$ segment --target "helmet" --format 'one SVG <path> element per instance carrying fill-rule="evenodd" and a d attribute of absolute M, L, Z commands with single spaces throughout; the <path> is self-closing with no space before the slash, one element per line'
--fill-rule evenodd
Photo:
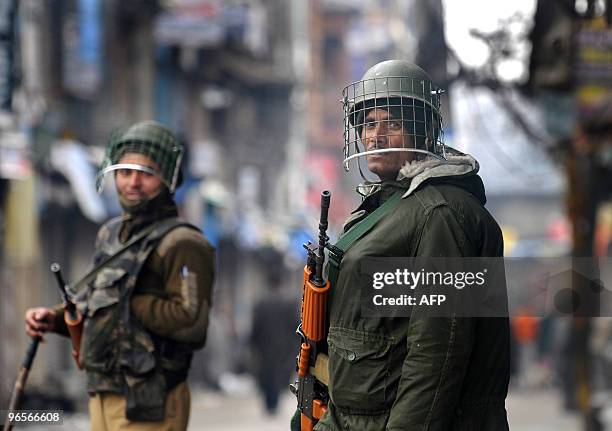
<path fill-rule="evenodd" d="M 134 169 L 160 176 L 160 178 L 172 194 L 181 182 L 180 167 L 184 150 L 170 130 L 155 121 L 142 121 L 124 129 L 117 130 L 111 134 L 106 150 L 105 156 L 98 173 L 97 182 L 98 193 L 104 186 L 104 176 L 108 173 L 120 169 Z M 153 171 L 150 167 L 133 164 L 120 164 L 119 161 L 125 153 L 138 153 L 147 156 L 159 166 L 159 172 Z"/>
<path fill-rule="evenodd" d="M 443 141 L 442 118 L 440 111 L 440 95 L 443 91 L 436 86 L 426 72 L 418 66 L 404 60 L 388 60 L 377 64 L 369 69 L 360 80 L 345 87 L 342 93 L 342 99 L 344 115 L 344 167 L 348 172 L 350 160 L 371 154 L 395 152 L 414 152 L 428 155 L 445 160 L 445 149 Z M 393 117 L 401 122 L 401 129 L 406 138 L 401 148 L 377 148 L 366 150 L 362 137 L 364 122 L 369 110 L 381 108 L 393 113 Z"/>

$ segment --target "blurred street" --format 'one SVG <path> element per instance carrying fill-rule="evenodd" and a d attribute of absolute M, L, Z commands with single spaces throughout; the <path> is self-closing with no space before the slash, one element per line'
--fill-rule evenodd
<path fill-rule="evenodd" d="M 230 395 L 201 389 L 192 391 L 192 409 L 189 429 L 195 431 L 286 431 L 295 406 L 295 398 L 287 393 L 282 399 L 276 416 L 266 416 L 261 407 L 261 401 L 257 393 L 252 390 L 252 382 L 246 380 L 241 383 L 244 389 L 239 390 L 235 389 L 235 393 Z M 510 429 L 514 431 L 579 431 L 579 417 L 563 412 L 560 407 L 561 403 L 556 392 L 542 389 L 531 391 L 514 391 L 509 394 L 506 405 L 508 410 Z M 88 417 L 84 414 L 64 416 L 64 426 L 52 428 L 79 431 L 89 429 Z M 27 429 L 34 430 L 52 429 L 32 426 Z"/>
<path fill-rule="evenodd" d="M 142 330 L 153 337 L 155 348 L 168 357 L 195 349 L 188 374 L 191 396 L 190 430 L 287 430 L 296 402 L 287 387 L 299 345 L 294 332 L 300 321 L 307 253 L 303 246 L 327 235 L 334 244 L 366 195 L 388 179 L 412 189 L 474 181 L 476 195 L 502 230 L 508 304 L 498 295 L 510 327 L 509 364 L 501 382 L 510 374 L 510 394 L 505 402 L 512 431 L 612 431 L 612 119 L 612 0 L 531 0 L 512 2 L 429 0 L 259 0 L 237 1 L 207 0 L 1 0 L 0 5 L 0 340 L 0 411 L 9 405 L 16 376 L 28 376 L 20 406 L 24 410 L 62 410 L 66 412 L 62 426 L 29 425 L 26 430 L 89 430 L 85 372 L 77 372 L 68 338 L 51 335 L 40 345 L 28 374 L 19 371 L 31 339 L 23 330 L 26 310 L 57 305 L 61 288 L 72 287 L 92 323 L 141 293 L 162 289 L 154 301 L 178 305 L 171 280 L 178 272 L 151 263 L 165 282 L 163 288 L 134 273 L 134 290 L 89 307 L 98 288 L 110 291 L 128 282 L 125 276 L 96 287 L 96 280 L 78 283 L 105 251 L 99 230 L 109 219 L 124 216 L 119 232 L 137 232 L 131 214 L 147 208 L 145 222 L 157 214 L 149 204 L 166 196 L 181 218 L 199 229 L 215 250 L 214 283 L 207 287 L 196 322 L 142 314 Z M 153 119 L 173 133 L 169 160 L 137 166 L 120 162 L 127 152 L 153 157 L 159 136 L 117 141 L 134 123 Z M 121 171 L 147 173 L 157 184 L 137 205 L 127 205 L 121 194 Z M 364 71 L 391 58 L 423 67 L 428 79 L 413 71 L 364 79 Z M 458 224 L 452 235 L 471 247 L 489 242 L 490 235 L 467 236 L 472 212 L 449 206 Z M 109 377 L 123 378 L 122 360 L 133 355 L 127 348 L 113 348 L 108 358 L 92 354 L 91 359 L 107 361 Z M 186 265 L 179 266 L 183 311 L 191 316 L 194 296 Z M 400 161 L 415 177 L 391 170 L 383 175 L 375 166 L 393 154 L 407 156 Z M 326 327 L 334 324 L 344 294 L 332 294 Z M 490 351 L 504 340 L 496 330 L 480 350 L 496 360 Z M 332 193 L 326 223 L 320 224 L 322 190 Z M 383 238 L 410 233 L 410 244 L 422 238 L 403 225 Z M 468 173 L 456 171 L 454 157 L 470 159 Z M 381 203 L 381 194 L 367 197 L 363 214 Z M 183 330 L 207 339 L 205 345 L 182 339 Z M 430 173 L 438 159 L 448 162 L 441 177 Z M 54 280 L 50 264 L 60 264 L 65 282 Z M 81 361 L 96 342 L 106 348 L 101 338 L 83 345 Z M 114 323 L 133 328 L 126 312 Z M 369 136 L 366 124 L 388 132 Z M 366 257 L 393 257 L 378 251 Z M 374 142 L 377 154 L 367 154 Z M 192 330 L 207 321 L 207 329 Z"/>
<path fill-rule="evenodd" d="M 283 400 L 278 414 L 274 417 L 267 417 L 262 413 L 259 400 L 256 395 L 224 396 L 204 392 L 195 394 L 193 399 L 191 423 L 190 429 L 195 430 L 237 431 L 241 430 L 266 431 L 287 431 L 290 418 L 294 411 L 295 401 L 294 397 L 287 395 Z M 575 431 L 579 429 L 578 417 L 563 413 L 560 409 L 560 402 L 555 392 L 544 391 L 515 393 L 508 396 L 507 407 L 509 414 L 510 430 L 515 431 Z"/>
<path fill-rule="evenodd" d="M 506 406 L 508 413 L 510 429 L 514 431 L 574 431 L 579 430 L 579 419 L 577 415 L 572 415 L 562 411 L 559 396 L 556 391 L 544 390 L 537 391 L 533 391 L 511 392 L 507 399 Z"/>

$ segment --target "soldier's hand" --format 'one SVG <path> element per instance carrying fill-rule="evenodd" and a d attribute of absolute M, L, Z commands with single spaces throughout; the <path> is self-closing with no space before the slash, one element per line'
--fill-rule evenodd
<path fill-rule="evenodd" d="M 55 322 L 55 313 L 52 309 L 43 307 L 39 307 L 35 308 L 27 309 L 25 316 L 25 330 L 28 335 L 34 337 L 38 336 L 42 338 L 43 334 L 54 330 Z"/>

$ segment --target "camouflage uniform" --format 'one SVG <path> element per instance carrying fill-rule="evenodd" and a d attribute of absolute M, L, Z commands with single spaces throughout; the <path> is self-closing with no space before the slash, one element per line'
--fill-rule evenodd
<path fill-rule="evenodd" d="M 93 429 L 186 429 L 189 413 L 189 392 L 186 382 L 193 351 L 205 344 L 215 267 L 214 250 L 197 228 L 177 218 L 177 210 L 172 193 L 181 180 L 179 167 L 182 149 L 168 130 L 155 122 L 141 122 L 131 127 L 110 143 L 101 175 L 119 169 L 143 170 L 147 172 L 150 168 L 120 163 L 124 153 L 142 153 L 161 167 L 159 174 L 164 184 L 156 195 L 130 207 L 123 203 L 124 215 L 106 223 L 98 232 L 94 261 L 96 265 L 113 255 L 129 241 L 147 229 L 152 228 L 145 238 L 135 243 L 99 271 L 93 281 L 74 297 L 78 308 L 85 317 L 79 361 L 87 374 L 87 389 L 91 397 L 90 407 Z M 56 327 L 59 333 L 66 333 L 62 309 L 56 309 Z"/>
<path fill-rule="evenodd" d="M 141 217 L 125 216 L 119 219 L 113 219 L 102 227 L 98 234 L 95 260 L 100 261 L 111 254 L 136 234 L 153 223 L 163 221 L 147 238 L 134 246 L 109 266 L 100 272 L 88 290 L 79 295 L 78 307 L 86 317 L 81 346 L 80 359 L 88 378 L 87 390 L 91 394 L 108 393 L 123 394 L 126 400 L 126 418 L 135 421 L 159 421 L 163 419 L 166 393 L 186 380 L 193 350 L 204 345 L 211 301 L 214 261 L 213 249 L 195 228 L 176 219 L 176 207 L 168 202 L 158 210 Z M 63 327 L 63 317 L 58 313 L 56 325 Z"/>

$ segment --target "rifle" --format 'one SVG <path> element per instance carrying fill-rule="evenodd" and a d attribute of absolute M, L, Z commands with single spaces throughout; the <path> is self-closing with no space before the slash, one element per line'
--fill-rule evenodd
<path fill-rule="evenodd" d="M 18 406 L 25 387 L 28 376 L 41 339 L 40 337 L 31 337 L 30 343 L 23 361 L 13 390 L 3 426 L 3 431 L 10 431 L 12 428 L 12 423 L 9 418 L 9 413 L 15 412 Z"/>
<path fill-rule="evenodd" d="M 53 262 L 51 269 L 55 276 L 61 291 L 63 299 L 65 312 L 64 318 L 68 328 L 72 342 L 73 348 L 72 354 L 79 368 L 81 367 L 78 359 L 83 318 L 76 308 L 75 304 L 69 299 L 65 283 L 61 274 L 61 269 L 59 264 Z M 12 424 L 9 419 L 9 413 L 16 410 L 23 394 L 28 376 L 41 339 L 40 337 L 32 337 L 22 364 L 13 390 L 3 426 L 3 431 L 8 431 L 12 429 Z"/>
<path fill-rule="evenodd" d="M 300 350 L 297 360 L 296 369 L 298 373 L 298 380 L 290 386 L 291 391 L 296 395 L 300 417 L 300 425 L 301 431 L 311 431 L 326 410 L 329 398 L 328 390 L 327 353 L 326 337 L 327 333 L 327 294 L 330 288 L 330 282 L 323 278 L 323 270 L 325 259 L 324 251 L 328 243 L 329 238 L 326 233 L 328 226 L 328 213 L 331 195 L 329 191 L 322 191 L 321 196 L 321 211 L 319 225 L 318 247 L 310 242 L 303 245 L 308 252 L 307 263 L 304 268 L 302 304 L 301 309 L 301 321 L 296 331 L 301 341 Z"/>
<path fill-rule="evenodd" d="M 66 284 L 61 273 L 61 266 L 57 263 L 53 263 L 50 268 L 55 276 L 57 282 L 62 295 L 65 313 L 64 314 L 64 320 L 67 326 L 70 335 L 72 346 L 72 355 L 78 368 L 82 369 L 79 359 L 80 346 L 82 331 L 83 317 L 76 307 L 73 301 L 69 298 Z"/>

